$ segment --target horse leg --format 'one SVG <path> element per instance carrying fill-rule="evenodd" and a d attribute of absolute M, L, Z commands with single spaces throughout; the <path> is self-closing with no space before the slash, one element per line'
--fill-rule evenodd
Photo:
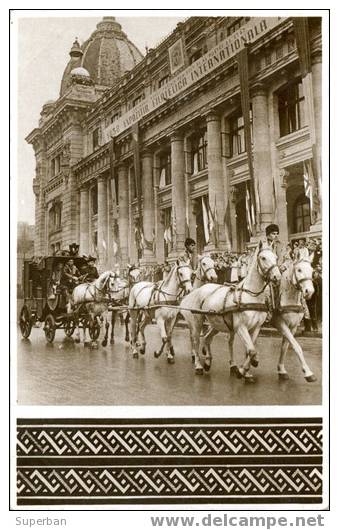
<path fill-rule="evenodd" d="M 131 331 L 131 339 L 130 343 L 132 352 L 134 358 L 138 358 L 138 351 L 136 343 L 137 341 L 137 328 L 138 314 L 139 314 L 137 310 L 130 310 Z"/>
<path fill-rule="evenodd" d="M 108 337 L 109 327 L 108 317 L 106 314 L 105 319 L 105 333 L 104 338 L 102 342 L 102 346 L 105 347 L 107 346 Z"/>
<path fill-rule="evenodd" d="M 91 341 L 87 339 L 87 331 L 88 323 L 87 319 L 84 319 L 83 322 L 83 339 L 84 347 L 89 347 L 91 343 Z"/>
<path fill-rule="evenodd" d="M 239 376 L 239 370 L 234 360 L 234 344 L 235 334 L 233 331 L 229 333 L 228 345 L 229 343 L 229 357 L 230 375 L 233 376 Z"/>
<path fill-rule="evenodd" d="M 111 333 L 110 344 L 114 344 L 114 332 L 116 316 L 116 313 L 113 309 L 111 312 Z"/>
<path fill-rule="evenodd" d="M 167 360 L 169 364 L 173 364 L 175 362 L 174 359 L 175 353 L 174 348 L 172 342 L 172 335 L 173 329 L 178 315 L 174 315 L 169 318 L 165 323 L 165 325 L 167 333 Z"/>
<path fill-rule="evenodd" d="M 277 368 L 279 380 L 288 380 L 289 378 L 286 368 L 284 363 L 286 354 L 288 350 L 289 343 L 286 337 L 283 336 L 281 346 L 279 359 Z"/>
<path fill-rule="evenodd" d="M 139 333 L 141 337 L 141 340 L 139 344 L 139 350 L 142 355 L 146 354 L 145 353 L 146 344 L 145 333 L 144 333 L 146 326 L 150 321 L 150 320 L 146 314 L 144 314 L 140 313 L 139 320 Z"/>
<path fill-rule="evenodd" d="M 301 347 L 294 337 L 294 334 L 297 330 L 297 324 L 290 329 L 285 321 L 281 318 L 276 318 L 275 325 L 282 335 L 287 339 L 291 346 L 294 351 L 298 357 L 305 378 L 307 382 L 315 382 L 316 378 L 315 376 L 307 364 Z"/>
<path fill-rule="evenodd" d="M 129 342 L 130 338 L 129 331 L 129 326 L 130 316 L 129 311 L 127 311 L 126 316 L 124 321 L 125 323 L 125 341 L 128 342 Z"/>
<path fill-rule="evenodd" d="M 255 357 L 257 353 L 250 334 L 246 326 L 242 323 L 235 327 L 236 331 L 241 339 L 245 345 L 246 349 L 246 356 L 245 360 L 243 364 L 239 369 L 239 376 L 246 378 L 246 375 L 249 371 L 251 363 L 252 358 L 256 358 Z M 248 382 L 254 382 L 253 376 L 248 377 Z"/>
<path fill-rule="evenodd" d="M 183 311 L 182 313 L 189 327 L 191 341 L 192 355 L 192 360 L 195 366 L 195 375 L 203 375 L 204 370 L 201 361 L 199 352 L 200 342 L 200 334 L 204 320 L 204 316 L 198 315 L 194 315 L 188 311 Z"/>
<path fill-rule="evenodd" d="M 211 326 L 210 326 L 206 334 L 201 337 L 202 345 L 201 351 L 204 356 L 204 364 L 203 366 L 205 371 L 209 371 L 211 367 L 212 361 L 211 344 L 213 337 L 219 333 L 219 331 Z"/>

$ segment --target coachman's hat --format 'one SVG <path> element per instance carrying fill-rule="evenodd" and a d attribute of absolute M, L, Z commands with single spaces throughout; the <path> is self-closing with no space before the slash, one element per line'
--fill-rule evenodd
<path fill-rule="evenodd" d="M 278 225 L 275 224 L 271 224 L 267 226 L 265 230 L 266 236 L 269 236 L 272 232 L 276 232 L 279 233 L 279 229 Z"/>

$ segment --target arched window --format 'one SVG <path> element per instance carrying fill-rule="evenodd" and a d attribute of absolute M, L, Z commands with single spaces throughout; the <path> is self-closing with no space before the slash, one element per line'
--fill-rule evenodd
<path fill-rule="evenodd" d="M 294 232 L 296 233 L 305 232 L 309 231 L 311 222 L 310 215 L 310 202 L 308 198 L 303 194 L 297 198 L 295 203 L 293 212 L 294 216 Z"/>

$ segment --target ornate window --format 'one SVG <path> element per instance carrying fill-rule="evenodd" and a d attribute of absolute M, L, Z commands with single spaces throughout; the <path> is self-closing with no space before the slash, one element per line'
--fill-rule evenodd
<path fill-rule="evenodd" d="M 282 137 L 300 129 L 306 125 L 305 114 L 305 102 L 302 83 L 301 80 L 288 85 L 287 87 L 278 93 L 278 107 L 279 113 L 280 135 Z"/>
<path fill-rule="evenodd" d="M 207 168 L 207 130 L 204 130 L 199 133 L 191 138 L 191 153 L 192 173 L 195 174 Z"/>
<path fill-rule="evenodd" d="M 297 198 L 295 203 L 293 212 L 294 214 L 294 232 L 297 233 L 305 232 L 309 231 L 310 227 L 310 202 L 308 198 L 303 194 Z"/>
<path fill-rule="evenodd" d="M 172 151 L 168 150 L 166 151 L 161 153 L 159 159 L 159 167 L 160 171 L 159 186 L 160 189 L 167 185 L 171 184 L 171 152 Z"/>
<path fill-rule="evenodd" d="M 51 178 L 58 175 L 60 173 L 61 167 L 61 157 L 62 156 L 58 155 L 51 159 Z"/>
<path fill-rule="evenodd" d="M 138 105 L 144 98 L 144 95 L 142 94 L 140 95 L 133 100 L 132 107 L 134 107 Z"/>
<path fill-rule="evenodd" d="M 99 146 L 99 128 L 97 128 L 92 132 L 92 136 L 93 150 L 97 149 Z"/>
<path fill-rule="evenodd" d="M 61 230 L 62 226 L 62 203 L 60 202 L 55 202 L 49 211 L 49 217 L 48 221 L 49 227 L 49 233 L 52 233 L 56 231 Z"/>
<path fill-rule="evenodd" d="M 229 146 L 230 156 L 232 157 L 246 152 L 245 138 L 244 119 L 240 112 L 229 119 L 229 140 L 230 148 Z M 253 138 L 252 123 L 252 111 L 250 110 L 251 136 Z"/>

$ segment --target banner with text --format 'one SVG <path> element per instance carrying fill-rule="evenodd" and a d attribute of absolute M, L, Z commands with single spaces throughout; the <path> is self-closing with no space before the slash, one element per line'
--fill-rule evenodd
<path fill-rule="evenodd" d="M 103 131 L 103 137 L 104 143 L 108 142 L 111 138 L 120 134 L 169 100 L 175 97 L 216 69 L 233 57 L 247 44 L 253 43 L 284 20 L 279 17 L 271 17 L 261 18 L 253 17 L 250 21 L 209 51 L 199 59 L 167 83 L 167 84 L 146 97 L 143 101 L 127 112 Z"/>

